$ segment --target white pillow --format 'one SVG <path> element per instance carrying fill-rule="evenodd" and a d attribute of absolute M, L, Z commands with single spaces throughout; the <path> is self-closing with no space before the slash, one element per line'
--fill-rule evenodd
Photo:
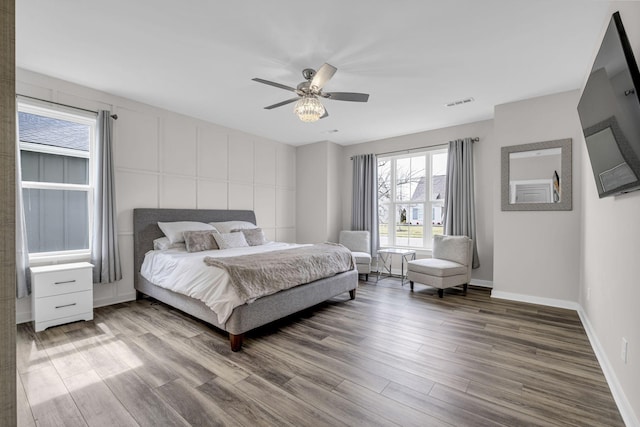
<path fill-rule="evenodd" d="M 184 242 L 183 231 L 215 230 L 213 226 L 202 222 L 186 221 L 179 221 L 177 222 L 158 222 L 159 227 L 171 243 L 175 243 Z"/>
<path fill-rule="evenodd" d="M 225 249 L 241 247 L 248 247 L 249 245 L 246 240 L 244 234 L 240 232 L 236 232 L 234 233 L 214 233 L 214 237 L 220 249 Z"/>
<path fill-rule="evenodd" d="M 154 250 L 164 250 L 178 248 L 186 248 L 186 247 L 185 243 L 171 243 L 169 239 L 166 237 L 160 237 L 162 238 L 155 239 L 153 242 L 154 246 Z"/>
<path fill-rule="evenodd" d="M 211 222 L 208 224 L 214 227 L 221 233 L 229 233 L 233 230 L 252 229 L 257 228 L 256 224 L 246 221 L 226 221 L 224 222 Z"/>

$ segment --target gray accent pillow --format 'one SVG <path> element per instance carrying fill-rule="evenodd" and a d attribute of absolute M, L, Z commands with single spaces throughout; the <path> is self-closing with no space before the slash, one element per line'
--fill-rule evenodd
<path fill-rule="evenodd" d="M 186 250 L 189 252 L 197 252 L 201 251 L 219 249 L 219 247 L 214 236 L 214 235 L 218 233 L 214 230 L 204 230 L 200 231 L 186 231 L 183 233 L 186 246 Z"/>
<path fill-rule="evenodd" d="M 225 249 L 241 247 L 248 247 L 249 245 L 246 240 L 243 233 L 239 232 L 233 233 L 215 233 L 214 237 L 220 249 Z"/>
<path fill-rule="evenodd" d="M 249 246 L 254 246 L 263 245 L 268 242 L 264 233 L 261 228 L 256 228 L 252 229 L 248 229 L 232 230 L 232 232 L 240 231 L 244 236 Z"/>

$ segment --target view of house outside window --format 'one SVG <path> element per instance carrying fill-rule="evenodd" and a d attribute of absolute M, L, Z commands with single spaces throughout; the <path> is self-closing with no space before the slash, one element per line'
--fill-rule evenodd
<path fill-rule="evenodd" d="M 444 199 L 446 179 L 447 149 L 439 147 L 435 149 L 412 153 L 378 158 L 378 194 L 379 234 L 381 247 L 394 247 L 431 249 L 433 235 L 442 234 L 443 230 Z"/>
<path fill-rule="evenodd" d="M 73 114 L 37 106 L 19 104 L 18 127 L 22 189 L 27 235 L 28 248 L 31 255 L 63 253 L 79 253 L 88 252 L 90 245 L 90 229 L 92 185 L 91 172 L 91 153 L 95 132 L 96 118 Z"/>

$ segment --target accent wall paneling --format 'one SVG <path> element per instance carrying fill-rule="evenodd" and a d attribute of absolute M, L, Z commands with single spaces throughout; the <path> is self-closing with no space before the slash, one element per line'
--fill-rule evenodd
<path fill-rule="evenodd" d="M 263 185 L 276 186 L 277 154 L 277 148 L 276 144 L 264 139 L 259 139 L 255 141 L 254 148 L 254 168 L 255 172 L 254 177 L 254 182 L 258 185 Z M 271 167 L 275 164 L 276 168 Z"/>
<path fill-rule="evenodd" d="M 119 189 L 137 188 L 145 191 L 119 191 L 117 199 L 118 217 L 118 229 L 119 233 L 133 233 L 133 209 L 137 207 L 153 208 L 159 206 L 158 197 L 159 186 L 157 173 L 153 173 L 124 169 L 119 169 L 116 174 L 116 188 Z"/>
<path fill-rule="evenodd" d="M 254 189 L 255 213 L 257 218 L 260 218 L 260 223 L 263 228 L 276 228 L 276 187 L 255 185 Z"/>
<path fill-rule="evenodd" d="M 135 299 L 135 292 L 133 288 L 134 273 L 133 270 L 134 261 L 133 238 L 133 234 L 119 234 L 119 245 L 123 278 L 121 281 L 108 285 L 94 285 L 94 294 L 100 287 L 112 288 L 113 298 L 118 299 L 120 297 L 130 295 L 131 299 Z M 104 299 L 102 305 L 109 305 L 108 299 Z M 95 299 L 96 302 L 101 300 Z"/>
<path fill-rule="evenodd" d="M 196 138 L 197 126 L 193 119 L 188 119 L 176 115 L 172 115 L 161 120 L 162 126 L 162 140 L 160 156 L 161 156 L 161 173 L 196 177 L 197 167 L 197 142 Z"/>
<path fill-rule="evenodd" d="M 197 209 L 227 209 L 228 191 L 228 186 L 226 181 L 212 181 L 199 178 L 197 186 Z"/>
<path fill-rule="evenodd" d="M 197 203 L 196 192 L 197 181 L 195 177 L 178 176 L 163 174 L 160 181 L 160 208 L 196 208 Z"/>
<path fill-rule="evenodd" d="M 276 170 L 276 186 L 287 188 L 292 190 L 296 190 L 296 152 L 294 147 L 293 147 L 282 144 L 278 146 L 276 162 L 277 167 Z"/>
<path fill-rule="evenodd" d="M 134 298 L 133 281 L 133 262 L 132 210 L 137 207 L 252 209 L 256 211 L 258 225 L 264 228 L 268 238 L 294 242 L 296 237 L 295 222 L 295 147 L 273 141 L 84 87 L 28 71 L 19 69 L 17 80 L 19 92 L 57 102 L 64 99 L 67 103 L 82 102 L 81 107 L 91 109 L 108 108 L 119 117 L 114 123 L 114 154 L 119 243 L 123 267 L 123 280 L 114 284 L 94 285 L 94 302 L 95 306 L 106 305 Z M 19 321 L 31 320 L 30 299 L 18 300 Z"/>
<path fill-rule="evenodd" d="M 254 186 L 251 184 L 229 183 L 228 206 L 229 209 L 235 209 L 242 210 L 244 209 L 253 210 L 255 206 L 254 201 Z M 260 218 L 256 220 L 260 222 Z"/>
<path fill-rule="evenodd" d="M 158 133 L 159 119 L 156 115 L 146 114 L 141 112 L 123 108 L 118 108 L 119 117 L 114 127 L 114 160 L 118 168 L 127 168 L 135 170 L 158 172 L 158 160 L 159 156 Z"/>
<path fill-rule="evenodd" d="M 247 135 L 236 133 L 229 134 L 228 147 L 228 178 L 230 182 L 254 183 L 254 147 L 253 140 Z"/>
<path fill-rule="evenodd" d="M 204 125 L 198 128 L 197 161 L 197 176 L 200 178 L 207 178 L 222 181 L 226 181 L 228 176 L 228 151 L 227 134 L 219 129 L 217 129 L 213 126 L 208 126 Z"/>

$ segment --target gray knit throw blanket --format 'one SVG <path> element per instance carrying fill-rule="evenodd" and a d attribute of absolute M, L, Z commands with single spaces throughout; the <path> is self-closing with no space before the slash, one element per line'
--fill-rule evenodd
<path fill-rule="evenodd" d="M 219 258 L 205 257 L 204 262 L 208 265 L 224 269 L 230 275 L 230 282 L 239 296 L 245 303 L 253 301 L 257 298 L 275 293 L 279 291 L 328 277 L 353 269 L 354 263 L 351 251 L 342 245 L 331 243 L 323 243 L 303 247 L 256 254 Z"/>

